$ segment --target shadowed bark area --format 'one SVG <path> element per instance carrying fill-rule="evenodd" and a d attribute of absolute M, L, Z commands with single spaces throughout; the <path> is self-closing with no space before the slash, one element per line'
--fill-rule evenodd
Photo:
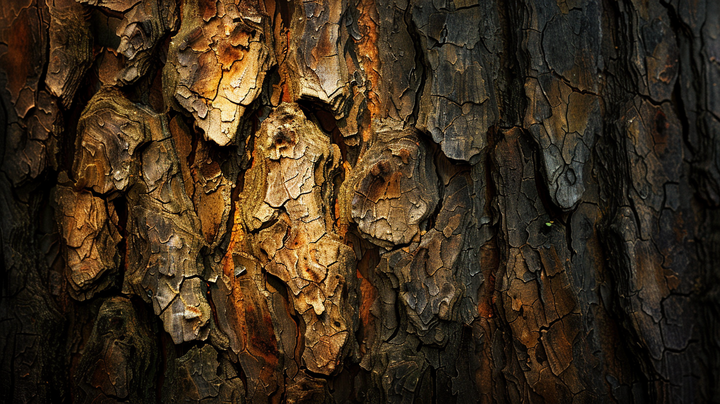
<path fill-rule="evenodd" d="M 720 393 L 720 101 L 720 3 L 713 0 L 610 1 L 488 0 L 0 0 L 0 263 L 0 402 L 17 403 L 589 403 L 715 403 Z"/>

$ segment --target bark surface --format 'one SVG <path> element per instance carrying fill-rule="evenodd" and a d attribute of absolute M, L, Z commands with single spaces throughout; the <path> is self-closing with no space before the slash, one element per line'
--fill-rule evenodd
<path fill-rule="evenodd" d="M 511 0 L 0 0 L 0 369 L 0 402 L 15 403 L 576 403 L 717 402 L 720 390 L 720 138 L 720 2 L 709 0 Z"/>

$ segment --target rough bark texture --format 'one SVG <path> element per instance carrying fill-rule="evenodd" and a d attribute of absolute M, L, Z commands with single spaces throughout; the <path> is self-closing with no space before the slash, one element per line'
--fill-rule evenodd
<path fill-rule="evenodd" d="M 720 3 L 713 0 L 580 0 L 557 2 L 545 0 L 3 0 L 0 6 L 0 263 L 0 402 L 15 403 L 245 403 L 576 403 L 717 402 L 720 393 L 720 105 Z"/>

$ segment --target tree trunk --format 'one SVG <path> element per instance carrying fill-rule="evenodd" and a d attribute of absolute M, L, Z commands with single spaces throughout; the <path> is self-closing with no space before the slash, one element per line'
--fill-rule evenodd
<path fill-rule="evenodd" d="M 1 401 L 9 403 L 285 403 L 460 403 L 717 402 L 720 390 L 720 136 L 720 2 L 712 0 L 444 1 L 416 0 L 2 0 L 0 18 L 1 164 L 0 168 L 1 294 L 0 302 Z"/>

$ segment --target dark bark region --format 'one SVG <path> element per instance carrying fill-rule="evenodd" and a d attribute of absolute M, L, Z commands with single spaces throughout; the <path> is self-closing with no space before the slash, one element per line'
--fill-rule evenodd
<path fill-rule="evenodd" d="M 0 305 L 0 402 L 405 403 L 458 403 L 715 402 L 720 392 L 720 271 L 720 13 L 718 1 L 502 0 L 305 0 L 4 0 L 0 8 L 0 155 Z"/>

